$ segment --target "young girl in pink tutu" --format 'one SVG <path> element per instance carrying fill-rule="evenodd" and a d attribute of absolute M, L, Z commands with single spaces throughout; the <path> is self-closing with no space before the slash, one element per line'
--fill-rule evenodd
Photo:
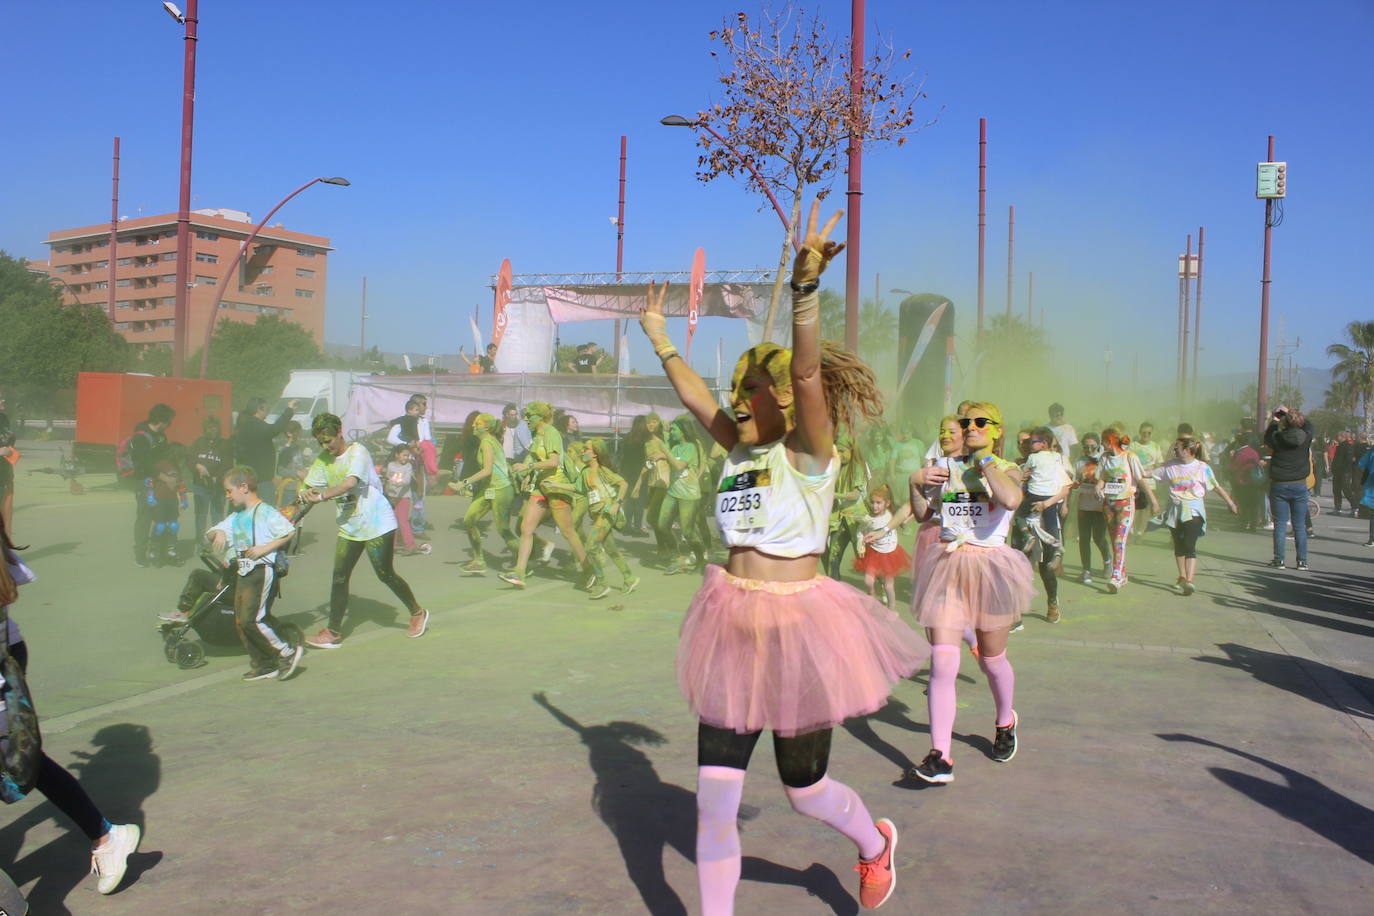
<path fill-rule="evenodd" d="M 997 707 L 992 758 L 998 762 L 1010 762 L 1017 750 L 1017 715 L 1013 708 L 1014 673 L 1005 653 L 1009 632 L 1030 605 L 1033 591 L 1031 565 L 1023 553 L 1005 544 L 1014 511 L 1022 500 L 1021 480 L 1015 465 L 1000 458 L 1004 431 L 1000 412 L 994 404 L 978 402 L 966 406 L 958 419 L 964 436 L 961 454 L 939 459 L 934 465 L 912 474 L 912 486 L 939 486 L 941 529 L 939 544 L 919 554 L 913 608 L 933 647 L 928 695 L 932 750 L 910 775 L 935 784 L 953 781 L 951 747 L 956 705 L 955 685 L 960 661 L 959 641 L 967 626 L 976 631 L 980 666 L 987 677 Z"/>
<path fill-rule="evenodd" d="M 882 581 L 886 606 L 896 607 L 895 577 L 910 573 L 911 558 L 898 541 L 899 523 L 895 523 L 892 511 L 892 490 L 885 484 L 881 484 L 870 493 L 868 507 L 869 511 L 863 521 L 862 552 L 854 559 L 853 568 L 863 574 L 868 594 L 876 598 L 875 589 L 878 580 Z"/>
<path fill-rule="evenodd" d="M 819 344 L 818 276 L 844 245 L 827 239 L 841 216 L 837 213 L 818 232 L 816 204 L 793 269 L 793 350 L 766 343 L 747 350 L 734 369 L 730 413 L 720 407 L 706 384 L 679 356 L 667 334 L 661 306 L 667 290 L 651 290 L 641 324 L 683 404 L 728 452 L 714 499 L 714 512 L 730 555 L 725 567 L 710 565 L 683 622 L 677 656 L 678 682 L 699 721 L 696 855 L 703 914 L 731 914 L 742 862 L 737 820 L 747 764 L 763 729 L 771 729 L 779 773 L 792 808 L 836 828 L 858 847 L 861 905 L 873 909 L 886 901 L 894 889 L 896 829 L 889 819 L 874 822 L 856 792 L 826 775 L 833 728 L 847 718 L 875 711 L 885 704 L 892 685 L 915 670 L 929 651 L 922 639 L 889 609 L 853 588 L 816 573 L 824 549 L 838 471 L 833 431 L 844 422 L 880 416 L 881 400 L 872 370 L 851 354 Z"/>

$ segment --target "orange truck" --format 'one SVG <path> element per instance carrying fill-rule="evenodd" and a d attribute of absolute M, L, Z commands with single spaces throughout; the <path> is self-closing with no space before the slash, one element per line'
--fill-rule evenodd
<path fill-rule="evenodd" d="M 226 381 L 162 377 L 138 374 L 80 372 L 77 379 L 76 426 L 73 457 L 91 472 L 115 471 L 115 453 L 118 447 L 133 431 L 136 424 L 146 419 L 150 407 L 163 402 L 175 410 L 176 415 L 166 433 L 170 441 L 189 445 L 201 435 L 204 418 L 212 415 L 220 420 L 222 435 L 231 433 L 231 384 Z"/>

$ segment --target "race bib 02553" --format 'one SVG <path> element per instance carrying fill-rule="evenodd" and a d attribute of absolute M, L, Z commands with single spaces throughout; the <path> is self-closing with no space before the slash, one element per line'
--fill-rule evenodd
<path fill-rule="evenodd" d="M 716 516 L 721 528 L 737 530 L 765 527 L 768 507 L 768 494 L 771 481 L 771 472 L 766 468 L 742 470 L 721 480 L 717 497 Z"/>

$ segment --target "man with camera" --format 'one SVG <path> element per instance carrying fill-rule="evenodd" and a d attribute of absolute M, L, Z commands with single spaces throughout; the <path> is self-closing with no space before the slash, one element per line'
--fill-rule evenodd
<path fill-rule="evenodd" d="M 1286 529 L 1291 519 L 1297 554 L 1297 570 L 1307 570 L 1307 519 L 1309 492 L 1306 480 L 1311 472 L 1310 446 L 1313 438 L 1312 424 L 1297 410 L 1279 406 L 1273 412 L 1262 439 L 1272 454 L 1269 471 L 1269 504 L 1274 523 L 1273 540 L 1274 556 L 1269 565 L 1274 568 L 1285 568 Z"/>

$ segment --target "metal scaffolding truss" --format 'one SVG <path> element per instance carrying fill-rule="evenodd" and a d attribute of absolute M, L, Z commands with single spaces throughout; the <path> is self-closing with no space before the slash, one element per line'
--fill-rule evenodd
<path fill-rule="evenodd" d="M 550 273 L 518 274 L 512 275 L 512 287 L 568 287 L 638 285 L 646 285 L 650 282 L 682 284 L 690 282 L 690 270 L 655 272 L 622 272 L 618 275 L 613 271 L 589 273 Z M 706 272 L 704 280 L 705 284 L 760 284 L 773 282 L 776 273 L 774 269 L 753 268 L 748 269 L 714 270 Z M 493 274 L 489 279 L 489 288 L 496 289 L 497 277 Z"/>

